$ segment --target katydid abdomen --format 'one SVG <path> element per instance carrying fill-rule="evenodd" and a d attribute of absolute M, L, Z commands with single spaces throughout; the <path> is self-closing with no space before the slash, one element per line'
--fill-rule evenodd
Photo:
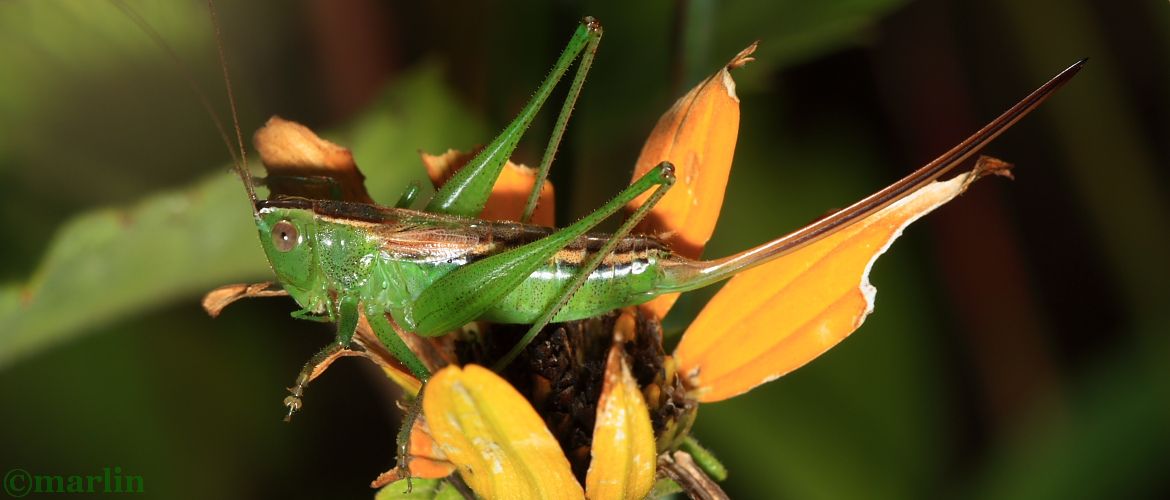
<path fill-rule="evenodd" d="M 589 277 L 566 304 L 558 310 L 552 321 L 567 321 L 599 315 L 615 309 L 644 302 L 653 297 L 662 280 L 661 263 L 673 257 L 656 239 L 643 237 L 628 237 L 621 240 L 618 250 L 608 255 L 600 266 L 589 273 Z M 558 295 L 581 270 L 581 265 L 588 254 L 596 252 L 609 236 L 599 234 L 579 238 L 529 275 L 513 290 L 505 295 L 477 319 L 501 323 L 532 324 L 553 305 Z M 524 243 L 507 241 L 493 248 L 492 253 L 505 251 Z M 400 268 L 406 266 L 434 266 L 427 263 L 394 261 L 386 264 Z M 451 271 L 451 265 L 440 265 L 434 267 L 436 274 Z M 468 263 L 488 255 L 469 256 Z"/>

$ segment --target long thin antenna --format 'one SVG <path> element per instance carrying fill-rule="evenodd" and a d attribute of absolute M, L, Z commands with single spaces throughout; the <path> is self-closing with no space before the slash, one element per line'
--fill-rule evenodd
<path fill-rule="evenodd" d="M 243 180 L 250 199 L 255 207 L 257 202 L 257 198 L 250 173 L 247 167 L 247 156 L 237 112 L 237 108 L 222 40 L 221 31 L 214 0 L 207 0 L 210 16 L 214 29 L 217 50 L 225 85 L 230 108 L 232 121 L 235 131 L 237 143 L 239 149 L 240 161 L 235 167 Z"/>
<path fill-rule="evenodd" d="M 116 7 L 124 13 L 142 32 L 148 36 L 157 47 L 164 51 L 176 70 L 199 101 L 201 106 L 213 123 L 233 163 L 233 167 L 241 177 L 254 208 L 257 200 L 250 175 L 246 168 L 246 159 L 239 125 L 235 112 L 235 105 L 232 95 L 230 83 L 228 83 L 228 96 L 231 103 L 237 141 L 233 143 L 222 120 L 204 89 L 200 86 L 180 57 L 153 26 L 136 11 L 122 0 L 108 0 Z M 215 29 L 217 44 L 220 39 L 218 23 L 215 19 L 215 12 L 212 6 L 212 18 Z M 226 75 L 226 65 L 223 61 L 223 50 L 221 45 L 219 48 L 221 64 Z M 236 144 L 238 144 L 238 154 Z"/>
<path fill-rule="evenodd" d="M 162 50 L 167 54 L 182 78 L 188 85 L 190 89 L 198 98 L 202 107 L 212 120 L 226 148 L 234 163 L 240 161 L 224 126 L 223 122 L 212 105 L 206 93 L 182 63 L 178 55 L 159 33 L 139 14 L 121 0 L 109 0 L 122 12 Z"/>

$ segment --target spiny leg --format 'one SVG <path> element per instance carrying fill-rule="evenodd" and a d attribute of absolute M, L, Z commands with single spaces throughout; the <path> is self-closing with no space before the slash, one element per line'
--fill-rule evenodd
<path fill-rule="evenodd" d="M 417 334 L 427 336 L 441 335 L 481 316 L 519 286 L 538 268 L 546 263 L 559 251 L 643 193 L 657 187 L 674 183 L 674 169 L 668 162 L 663 162 L 633 183 L 602 207 L 573 224 L 532 243 L 488 257 L 450 272 L 423 290 L 406 312 L 404 319 L 408 328 Z"/>
<path fill-rule="evenodd" d="M 429 378 L 430 372 L 426 366 L 416 355 L 399 335 L 392 321 L 385 312 L 372 307 L 367 307 L 366 316 L 371 327 L 382 345 L 386 346 L 394 357 L 404 364 L 419 381 L 425 383 Z"/>
<path fill-rule="evenodd" d="M 588 259 L 559 293 L 555 302 L 543 312 L 517 344 L 495 364 L 494 368 L 497 372 L 503 370 L 511 362 L 556 315 L 581 287 L 589 276 L 613 250 L 616 246 L 646 215 L 661 199 L 675 182 L 673 167 L 669 162 L 663 162 L 656 168 L 665 170 L 666 178 L 647 200 L 630 216 L 601 248 Z"/>
<path fill-rule="evenodd" d="M 288 389 L 290 394 L 283 402 L 287 409 L 285 421 L 290 421 L 293 414 L 303 406 L 301 399 L 307 386 L 311 380 L 314 369 L 335 354 L 348 348 L 351 343 L 359 321 L 358 298 L 346 295 L 339 300 L 337 308 L 339 318 L 337 335 L 335 341 L 322 349 L 307 361 L 296 378 L 293 386 Z"/>
<path fill-rule="evenodd" d="M 302 398 L 315 370 L 321 365 L 337 354 L 347 349 L 347 347 L 338 343 L 331 343 L 319 351 L 307 361 L 302 369 L 298 374 L 292 387 L 288 388 L 290 395 L 285 398 L 283 402 L 287 409 L 284 421 L 289 422 L 295 412 L 300 410 L 303 406 Z"/>
<path fill-rule="evenodd" d="M 285 420 L 290 420 L 292 415 L 303 406 L 301 398 L 317 367 L 338 353 L 350 347 L 360 319 L 359 300 L 352 296 L 343 296 L 338 303 L 338 330 L 336 340 L 311 357 L 298 374 L 293 387 L 289 388 L 290 396 L 285 398 L 284 403 L 288 410 Z M 426 366 L 398 335 L 395 328 L 384 312 L 375 307 L 366 307 L 365 313 L 371 327 L 382 344 L 388 348 L 393 356 L 409 369 L 414 376 L 424 383 L 429 379 L 430 373 Z M 319 321 L 328 317 L 310 316 L 302 314 L 301 318 Z M 297 317 L 297 313 L 292 314 Z"/>
<path fill-rule="evenodd" d="M 505 162 L 511 155 L 521 137 L 570 65 L 582 51 L 588 48 L 590 54 L 594 51 L 601 36 L 601 25 L 593 18 L 584 18 L 544 81 L 516 118 L 487 146 L 443 185 L 427 205 L 426 211 L 472 217 L 478 216 L 482 211 Z M 584 81 L 582 70 L 587 71 L 588 66 L 581 66 L 574 81 Z"/>
<path fill-rule="evenodd" d="M 596 20 L 587 16 L 582 22 L 586 24 L 597 24 L 596 35 L 589 40 L 567 95 L 555 123 L 539 167 L 533 188 L 527 200 L 521 219 L 521 223 L 528 223 L 534 213 L 541 191 L 562 138 L 570 116 L 583 86 L 585 78 L 592 64 L 602 33 L 601 27 Z"/>
<path fill-rule="evenodd" d="M 396 460 L 398 469 L 408 482 L 407 493 L 411 491 L 413 486 L 411 479 L 410 463 L 413 458 L 410 454 L 410 447 L 411 437 L 415 423 L 422 411 L 422 403 L 426 388 L 425 383 L 416 397 L 409 401 L 406 407 L 399 406 L 403 409 L 402 423 L 396 438 L 396 442 L 398 450 Z"/>

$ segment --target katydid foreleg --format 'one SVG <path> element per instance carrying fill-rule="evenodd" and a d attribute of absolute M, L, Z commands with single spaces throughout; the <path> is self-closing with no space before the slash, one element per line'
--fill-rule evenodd
<path fill-rule="evenodd" d="M 357 298 L 344 298 L 340 301 L 338 328 L 336 340 L 326 346 L 308 360 L 298 374 L 293 386 L 289 388 L 290 395 L 285 398 L 284 404 L 287 408 L 286 421 L 290 420 L 293 414 L 303 405 L 301 400 L 316 368 L 338 352 L 350 348 L 359 320 L 358 309 L 362 310 L 379 342 L 420 381 L 426 382 L 430 374 L 429 370 L 426 366 L 398 334 L 385 312 L 375 305 L 361 304 L 360 309 Z"/>
<path fill-rule="evenodd" d="M 307 361 L 296 378 L 293 386 L 289 388 L 290 394 L 284 401 L 287 411 L 285 421 L 290 421 L 292 416 L 302 405 L 301 398 L 315 368 L 331 356 L 348 347 L 351 343 L 359 321 L 358 298 L 351 296 L 347 296 L 340 299 L 337 306 L 338 329 L 335 341 L 324 347 Z"/>

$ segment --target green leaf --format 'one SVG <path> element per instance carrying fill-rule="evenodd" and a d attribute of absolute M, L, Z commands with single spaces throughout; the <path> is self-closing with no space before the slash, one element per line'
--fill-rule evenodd
<path fill-rule="evenodd" d="M 265 266 L 250 218 L 250 210 L 238 180 L 225 173 L 200 182 L 188 190 L 151 196 L 134 207 L 117 210 L 101 210 L 78 216 L 61 228 L 29 282 L 5 285 L 0 293 L 0 321 L 7 326 L 0 334 L 0 367 L 38 350 L 80 334 L 123 315 L 185 296 L 194 296 L 202 290 L 236 280 L 262 278 Z"/>
<path fill-rule="evenodd" d="M 421 500 L 462 500 L 463 496 L 455 487 L 445 480 L 441 479 L 403 479 L 383 487 L 375 496 L 375 500 L 398 500 L 402 499 Z"/>
<path fill-rule="evenodd" d="M 58 342 L 66 341 L 117 318 L 183 298 L 194 301 L 201 293 L 226 283 L 267 279 L 270 273 L 257 242 L 248 204 L 239 180 L 221 168 L 220 173 L 182 190 L 153 195 L 129 208 L 99 210 L 74 217 L 61 228 L 28 281 L 0 286 L 0 359 L 0 368 Z M 369 178 L 371 195 L 380 200 L 392 200 L 411 179 L 426 178 L 416 153 L 419 148 L 436 150 L 453 145 L 468 145 L 480 139 L 479 126 L 470 122 L 442 83 L 440 71 L 432 66 L 425 66 L 401 78 L 377 105 L 347 133 L 336 134 L 335 142 L 350 145 Z"/>

